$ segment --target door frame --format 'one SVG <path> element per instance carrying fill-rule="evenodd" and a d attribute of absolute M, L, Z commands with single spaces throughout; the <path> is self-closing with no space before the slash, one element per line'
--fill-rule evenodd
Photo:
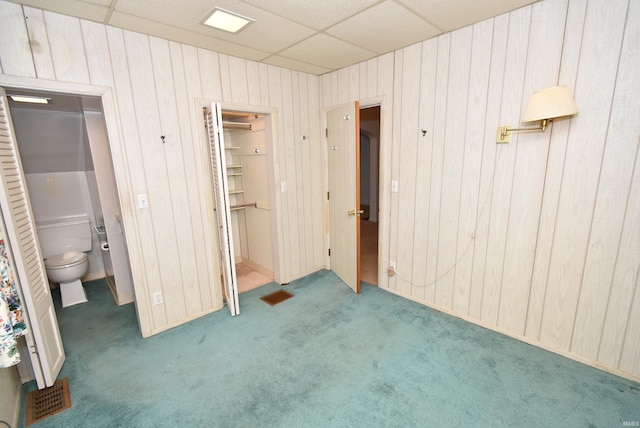
<path fill-rule="evenodd" d="M 125 167 L 126 161 L 122 158 L 124 150 L 123 141 L 120 136 L 122 132 L 113 89 L 109 87 L 76 83 L 53 81 L 28 77 L 12 76 L 0 74 L 0 87 L 34 91 L 53 92 L 76 96 L 99 97 L 101 101 L 111 153 L 122 217 L 132 276 L 133 290 L 139 328 L 143 337 L 149 336 L 151 331 L 151 308 L 149 299 L 138 297 L 147 295 L 144 271 L 141 267 L 145 265 L 142 256 L 142 245 L 137 234 L 132 234 L 130 230 L 137 230 L 137 223 L 132 209 L 133 205 L 122 202 L 132 200 L 133 189 L 131 189 L 128 173 Z"/>
<path fill-rule="evenodd" d="M 388 103 L 386 96 L 381 96 L 343 102 L 329 106 L 323 106 L 321 118 L 321 130 L 327 129 L 327 112 L 342 104 L 359 100 L 359 109 L 380 106 L 380 137 L 378 142 L 379 146 L 379 162 L 378 237 L 379 241 L 378 248 L 378 288 L 388 288 L 389 278 L 386 274 L 390 255 L 389 244 L 390 240 L 391 188 L 392 155 L 391 146 L 388 142 L 392 141 L 392 128 L 389 124 Z M 322 137 L 325 142 L 322 154 L 323 181 L 324 221 L 327 226 L 329 219 L 329 202 L 326 197 L 329 188 L 328 151 L 326 143 L 326 137 Z M 329 269 L 330 261 L 328 253 L 330 246 L 330 238 L 329 229 L 325 226 L 324 237 L 324 265 Z"/>
<path fill-rule="evenodd" d="M 262 114 L 270 116 L 269 133 L 270 131 L 270 140 L 268 146 L 268 174 L 269 200 L 271 215 L 271 228 L 273 264 L 273 277 L 274 282 L 283 284 L 282 272 L 285 270 L 282 264 L 284 259 L 281 231 L 282 229 L 282 220 L 280 210 L 281 196 L 275 183 L 280 183 L 280 176 L 278 160 L 279 156 L 277 144 L 277 134 L 278 124 L 277 109 L 272 107 L 245 104 L 206 99 L 196 99 L 196 110 L 200 116 L 204 107 L 211 107 L 212 103 L 216 103 L 220 104 L 221 110 L 231 110 L 241 112 Z M 204 127 L 199 127 L 201 133 L 199 138 L 202 143 L 200 152 L 209 157 L 209 147 L 208 138 Z M 215 222 L 215 216 L 211 213 L 213 221 Z M 209 168 L 209 174 L 213 173 Z"/>

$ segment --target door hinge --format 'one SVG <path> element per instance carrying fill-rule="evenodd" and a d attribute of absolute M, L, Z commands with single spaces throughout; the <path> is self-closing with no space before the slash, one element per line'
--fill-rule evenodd
<path fill-rule="evenodd" d="M 327 200 L 330 200 L 330 192 L 327 192 Z"/>
<path fill-rule="evenodd" d="M 330 258 L 331 254 L 331 249 L 328 249 L 328 255 Z"/>
<path fill-rule="evenodd" d="M 325 135 L 328 139 L 328 128 L 325 128 Z"/>

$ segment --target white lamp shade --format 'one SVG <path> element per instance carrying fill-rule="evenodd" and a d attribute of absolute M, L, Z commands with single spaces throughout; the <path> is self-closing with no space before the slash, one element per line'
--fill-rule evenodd
<path fill-rule="evenodd" d="M 531 122 L 578 114 L 578 110 L 573 98 L 566 86 L 556 86 L 535 92 L 531 98 L 523 116 L 522 122 Z"/>

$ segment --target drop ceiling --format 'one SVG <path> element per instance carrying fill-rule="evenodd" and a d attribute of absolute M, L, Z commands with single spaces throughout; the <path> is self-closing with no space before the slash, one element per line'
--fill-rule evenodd
<path fill-rule="evenodd" d="M 538 0 L 181 0 L 9 0 L 13 2 L 97 22 L 208 49 L 217 52 L 318 75 L 348 66 L 518 8 L 533 3 Z M 210 28 L 202 23 L 215 6 L 256 20 L 250 26 L 236 34 Z"/>

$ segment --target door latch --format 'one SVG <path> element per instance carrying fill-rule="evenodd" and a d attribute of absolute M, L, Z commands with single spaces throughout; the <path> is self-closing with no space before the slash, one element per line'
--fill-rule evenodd
<path fill-rule="evenodd" d="M 354 215 L 359 216 L 364 213 L 364 210 L 350 210 L 349 212 L 348 210 L 348 215 Z"/>

